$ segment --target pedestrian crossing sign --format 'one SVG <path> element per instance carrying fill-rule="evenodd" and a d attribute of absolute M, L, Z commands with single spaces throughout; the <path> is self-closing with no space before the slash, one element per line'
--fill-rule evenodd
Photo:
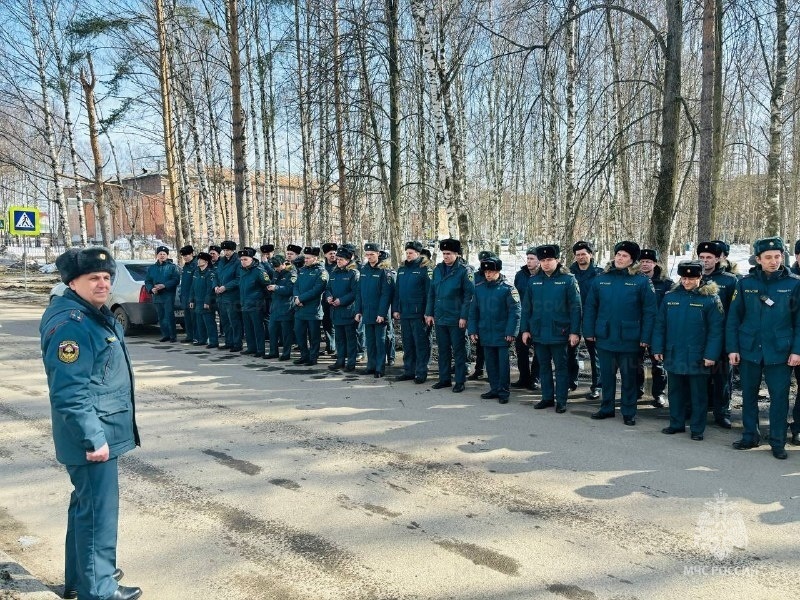
<path fill-rule="evenodd" d="M 12 235 L 22 235 L 35 236 L 40 234 L 40 223 L 39 212 L 38 208 L 13 206 L 9 208 L 9 233 Z"/>

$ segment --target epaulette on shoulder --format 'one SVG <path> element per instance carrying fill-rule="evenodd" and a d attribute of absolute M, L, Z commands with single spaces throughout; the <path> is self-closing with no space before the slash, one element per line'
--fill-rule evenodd
<path fill-rule="evenodd" d="M 83 314 L 80 310 L 74 309 L 72 309 L 69 315 L 70 319 L 75 320 L 73 321 L 81 322 L 83 319 Z"/>

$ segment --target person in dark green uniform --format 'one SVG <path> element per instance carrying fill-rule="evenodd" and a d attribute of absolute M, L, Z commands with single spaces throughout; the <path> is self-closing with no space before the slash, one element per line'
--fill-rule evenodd
<path fill-rule="evenodd" d="M 181 266 L 180 283 L 180 291 L 179 296 L 180 306 L 183 311 L 185 338 L 181 341 L 188 344 L 192 343 L 197 339 L 196 334 L 196 327 L 194 319 L 195 315 L 193 310 L 189 308 L 189 301 L 191 293 L 191 289 L 194 272 L 197 266 L 197 261 L 194 255 L 194 248 L 190 245 L 186 245 L 180 249 L 180 253 L 183 263 Z"/>
<path fill-rule="evenodd" d="M 592 280 L 599 274 L 603 272 L 603 269 L 595 265 L 593 256 L 594 252 L 594 246 L 590 241 L 580 240 L 574 243 L 572 249 L 575 259 L 569 269 L 576 279 L 580 290 L 582 307 L 585 305 Z M 599 367 L 595 342 L 585 340 L 585 344 L 589 358 L 591 378 L 590 390 L 584 395 L 588 399 L 595 399 L 599 398 L 598 390 L 601 386 L 599 375 Z M 579 372 L 578 351 L 578 345 L 568 347 L 568 365 L 570 389 L 577 389 Z"/>
<path fill-rule="evenodd" d="M 785 450 L 791 371 L 792 367 L 800 366 L 800 278 L 795 278 L 783 264 L 784 243 L 779 236 L 757 240 L 753 246 L 757 264 L 751 272 L 738 281 L 734 292 L 726 325 L 726 347 L 731 365 L 739 366 L 743 400 L 742 415 L 744 431 L 740 440 L 733 443 L 734 448 L 743 450 L 757 447 L 760 443 L 758 404 L 758 392 L 763 375 L 770 395 L 769 419 L 770 423 L 769 436 L 773 457 L 780 459 L 788 458 Z"/>
<path fill-rule="evenodd" d="M 403 350 L 403 373 L 395 377 L 396 381 L 413 380 L 420 385 L 427 380 L 429 359 L 431 350 L 425 319 L 425 312 L 433 271 L 427 258 L 421 255 L 422 245 L 419 241 L 408 241 L 405 245 L 406 260 L 398 267 L 395 284 L 393 288 L 392 314 L 395 319 L 400 321 Z"/>
<path fill-rule="evenodd" d="M 664 393 L 667 383 L 667 375 L 661 362 L 653 357 L 649 347 L 641 347 L 639 353 L 639 362 L 637 367 L 638 395 L 639 399 L 644 396 L 645 375 L 644 361 L 649 357 L 651 364 L 651 392 L 652 398 L 651 405 L 656 408 L 663 408 L 667 405 Z M 639 262 L 640 266 L 639 272 L 649 278 L 655 291 L 658 309 L 665 294 L 672 289 L 674 281 L 665 275 L 659 262 L 660 254 L 657 249 L 641 249 Z"/>
<path fill-rule="evenodd" d="M 226 240 L 221 243 L 222 254 L 216 264 L 216 276 L 218 285 L 215 290 L 217 303 L 220 314 L 220 320 L 225 332 L 225 345 L 219 348 L 233 352 L 239 352 L 243 349 L 241 307 L 240 303 L 239 280 L 240 263 L 239 258 L 235 253 L 237 245 L 233 240 Z"/>
<path fill-rule="evenodd" d="M 614 418 L 615 413 L 616 371 L 620 373 L 622 387 L 621 396 L 621 409 L 624 425 L 635 426 L 636 422 L 637 385 L 636 370 L 640 348 L 650 344 L 652 331 L 657 313 L 655 292 L 649 279 L 638 273 L 637 266 L 640 250 L 639 245 L 631 241 L 622 241 L 615 245 L 613 262 L 607 266 L 603 273 L 595 277 L 584 308 L 583 329 L 587 340 L 596 340 L 600 369 L 600 376 L 603 383 L 600 410 L 590 416 L 594 419 Z"/>
<path fill-rule="evenodd" d="M 134 600 L 142 595 L 141 588 L 120 586 L 117 582 L 123 575 L 116 565 L 116 554 L 119 510 L 118 457 L 140 445 L 135 415 L 133 371 L 120 326 L 105 304 L 117 266 L 109 250 L 98 247 L 68 250 L 57 258 L 56 264 L 62 280 L 69 287 L 62 296 L 55 297 L 44 313 L 40 324 L 41 350 L 48 383 L 51 408 L 52 431 L 57 461 L 65 465 L 74 489 L 70 498 L 65 549 L 65 598 L 79 598 L 83 600 Z"/>
<path fill-rule="evenodd" d="M 328 367 L 331 370 L 344 369 L 347 373 L 355 370 L 357 351 L 357 337 L 355 316 L 360 305 L 360 273 L 357 266 L 353 261 L 353 253 L 349 248 L 341 247 L 336 250 L 336 268 L 330 272 L 325 295 L 325 304 L 330 307 L 330 313 L 333 327 L 335 327 L 335 336 L 337 351 L 337 361 Z"/>
<path fill-rule="evenodd" d="M 156 262 L 148 267 L 145 279 L 145 288 L 153 297 L 153 305 L 156 310 L 161 336 L 160 342 L 177 342 L 177 337 L 174 310 L 175 299 L 177 288 L 180 282 L 180 272 L 178 268 L 168 257 L 169 249 L 165 246 L 159 246 L 156 250 Z"/>
<path fill-rule="evenodd" d="M 510 392 L 510 372 L 509 349 L 519 332 L 520 318 L 520 307 L 519 294 L 515 287 L 507 281 L 502 273 L 502 260 L 496 257 L 489 257 L 480 262 L 480 268 L 484 279 L 476 285 L 468 322 L 468 333 L 473 343 L 481 343 L 484 347 L 485 363 L 490 390 L 480 395 L 484 399 L 497 399 L 500 404 L 508 403 Z"/>
<path fill-rule="evenodd" d="M 679 285 L 665 295 L 660 307 L 652 338 L 652 351 L 655 358 L 664 363 L 668 376 L 668 385 L 670 425 L 661 431 L 666 434 L 680 433 L 685 431 L 687 403 L 691 403 L 690 439 L 698 441 L 703 440 L 706 423 L 708 395 L 708 380 L 710 372 L 722 351 L 723 344 L 724 310 L 716 293 L 718 289 L 714 282 L 701 280 L 703 267 L 699 261 L 683 261 L 678 265 Z"/>
<path fill-rule="evenodd" d="M 272 359 L 277 358 L 281 361 L 289 360 L 294 341 L 293 304 L 294 285 L 297 277 L 295 267 L 282 255 L 276 255 L 271 259 L 275 272 L 275 277 L 267 287 L 267 291 L 272 294 L 270 318 L 269 322 L 270 336 L 270 351 L 266 358 Z"/>
<path fill-rule="evenodd" d="M 432 387 L 436 389 L 451 387 L 451 360 L 454 364 L 454 373 L 455 383 L 452 392 L 459 393 L 464 390 L 467 376 L 466 329 L 470 305 L 474 292 L 474 277 L 471 269 L 457 259 L 461 252 L 460 240 L 444 239 L 439 244 L 443 259 L 434 269 L 428 292 L 425 314 L 425 324 L 435 327 L 438 350 L 438 380 Z"/>
<path fill-rule="evenodd" d="M 324 267 L 319 263 L 320 247 L 308 247 L 303 248 L 304 265 L 298 272 L 294 287 L 295 321 L 295 341 L 300 349 L 300 356 L 293 364 L 313 366 L 317 364 L 320 351 L 321 339 L 321 330 L 320 323 L 323 317 L 322 304 L 322 297 L 327 286 L 328 274 Z"/>
<path fill-rule="evenodd" d="M 697 253 L 698 259 L 703 265 L 703 282 L 713 282 L 718 286 L 717 294 L 727 315 L 738 278 L 722 268 L 721 264 L 722 249 L 717 242 L 705 241 L 697 244 Z M 723 344 L 721 355 L 712 368 L 709 380 L 709 402 L 713 409 L 715 423 L 722 428 L 731 429 L 730 411 L 731 391 L 732 384 L 730 364 Z"/>
<path fill-rule="evenodd" d="M 197 257 L 197 267 L 194 272 L 190 293 L 190 309 L 194 311 L 196 327 L 196 340 L 193 344 L 198 346 L 207 344 L 207 348 L 219 348 L 218 333 L 215 317 L 215 305 L 216 295 L 213 291 L 217 284 L 215 271 L 211 266 L 212 257 L 210 253 L 200 252 Z"/>
<path fill-rule="evenodd" d="M 560 249 L 557 244 L 539 245 L 535 250 L 541 268 L 529 281 L 523 302 L 520 328 L 523 344 L 534 343 L 534 351 L 539 360 L 539 377 L 543 398 L 535 405 L 534 409 L 543 409 L 555 406 L 556 413 L 566 413 L 569 387 L 569 377 L 567 363 L 567 348 L 579 343 L 581 332 L 581 301 L 577 280 L 560 263 Z M 553 380 L 555 373 L 555 387 Z"/>
<path fill-rule="evenodd" d="M 796 446 L 800 446 L 800 367 L 794 367 L 793 369 L 795 380 L 798 386 L 792 413 L 793 418 L 790 427 L 791 434 L 790 443 Z M 796 276 L 800 276 L 800 240 L 796 240 L 794 248 L 795 262 L 791 268 L 791 273 Z"/>
<path fill-rule="evenodd" d="M 390 311 L 394 287 L 391 275 L 391 265 L 386 261 L 380 261 L 380 248 L 377 243 L 367 242 L 363 246 L 365 262 L 360 271 L 360 299 L 355 318 L 357 322 L 363 322 L 365 331 L 365 347 L 367 355 L 366 369 L 360 374 L 371 375 L 375 378 L 384 377 L 386 358 L 386 329 Z"/>
<path fill-rule="evenodd" d="M 240 261 L 239 284 L 241 311 L 246 348 L 241 353 L 245 355 L 252 355 L 256 358 L 262 358 L 265 354 L 265 342 L 264 321 L 266 306 L 266 288 L 271 282 L 269 276 L 255 258 L 256 250 L 251 247 L 245 247 L 237 252 Z"/>

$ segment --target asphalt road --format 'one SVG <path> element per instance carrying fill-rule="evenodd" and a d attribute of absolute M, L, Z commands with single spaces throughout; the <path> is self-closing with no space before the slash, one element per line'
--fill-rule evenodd
<path fill-rule="evenodd" d="M 584 387 L 572 395 L 567 415 L 531 409 L 538 395 L 515 394 L 506 406 L 478 398 L 485 385 L 472 383 L 459 395 L 425 385 L 329 373 L 325 361 L 313 369 L 159 342 L 152 331 L 127 339 L 137 374 L 137 415 L 144 446 L 120 459 L 122 508 L 118 564 L 126 571 L 125 584 L 142 586 L 146 598 L 161 600 L 216 598 L 227 600 L 493 599 L 796 598 L 796 575 L 800 568 L 800 451 L 791 447 L 788 461 L 775 461 L 766 447 L 743 453 L 730 448 L 739 433 L 709 426 L 704 442 L 660 434 L 668 413 L 642 403 L 637 427 L 624 427 L 620 420 L 590 421 L 596 403 L 583 400 Z M 0 312 L 0 546 L 57 592 L 63 580 L 63 538 L 70 485 L 64 469 L 54 460 L 46 382 L 39 352 L 38 321 L 43 307 L 5 303 Z"/>

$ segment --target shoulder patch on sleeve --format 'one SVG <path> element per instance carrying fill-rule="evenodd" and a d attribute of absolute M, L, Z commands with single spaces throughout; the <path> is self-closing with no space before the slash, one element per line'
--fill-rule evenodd
<path fill-rule="evenodd" d="M 518 302 L 520 298 L 519 293 L 517 289 L 512 287 L 511 290 L 511 295 L 514 300 Z"/>
<path fill-rule="evenodd" d="M 58 348 L 58 358 L 61 362 L 69 364 L 74 363 L 78 359 L 80 350 L 77 342 L 70 340 L 65 340 L 60 342 Z"/>
<path fill-rule="evenodd" d="M 469 281 L 474 282 L 474 275 L 472 271 L 468 270 L 467 271 L 467 277 Z"/>
<path fill-rule="evenodd" d="M 322 277 L 323 281 L 328 281 L 329 277 L 328 273 L 326 270 L 322 270 L 321 275 L 321 279 Z"/>

